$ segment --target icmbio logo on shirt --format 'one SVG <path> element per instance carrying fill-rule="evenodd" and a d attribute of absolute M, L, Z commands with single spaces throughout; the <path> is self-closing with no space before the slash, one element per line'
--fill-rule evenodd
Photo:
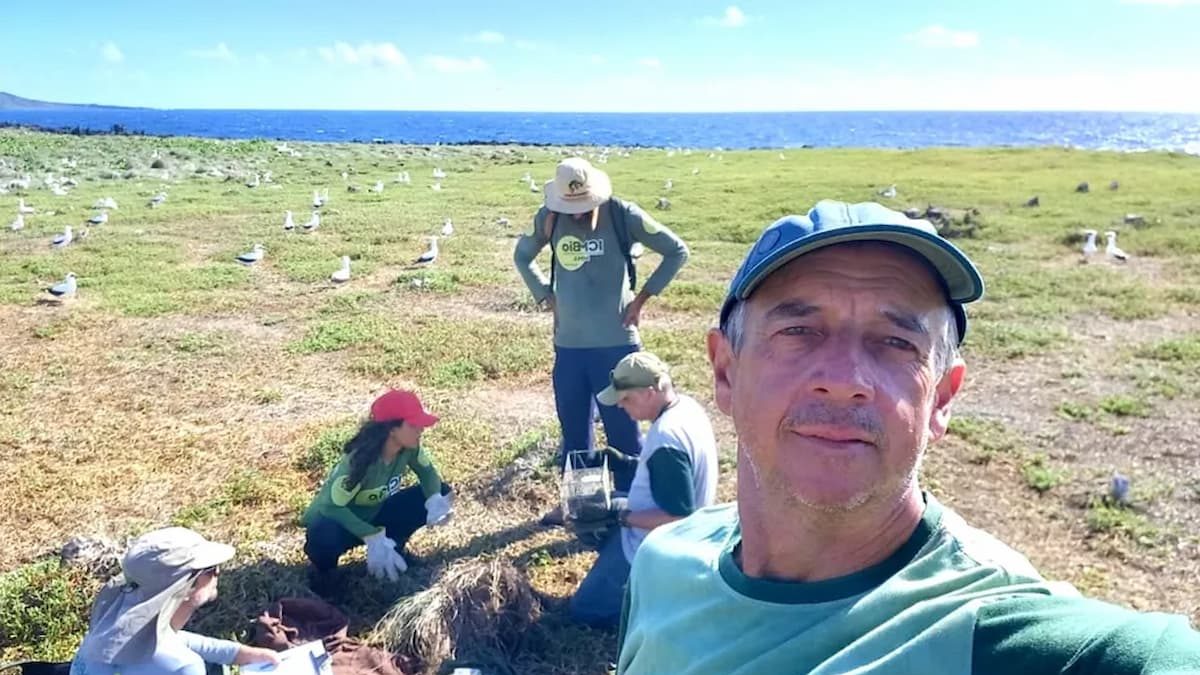
<path fill-rule="evenodd" d="M 582 267 L 591 256 L 599 256 L 604 254 L 604 238 L 599 238 L 583 240 L 571 235 L 564 235 L 558 242 L 556 248 L 556 257 L 559 264 L 564 270 L 575 271 Z"/>

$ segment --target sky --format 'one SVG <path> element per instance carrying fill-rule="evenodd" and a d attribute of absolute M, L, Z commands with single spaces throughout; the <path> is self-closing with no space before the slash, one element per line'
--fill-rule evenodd
<path fill-rule="evenodd" d="M 988 110 L 1067 110 L 1200 111 L 1200 0 L 1011 0 L 987 2 L 916 0 L 745 0 L 736 4 L 669 0 L 612 0 L 573 4 L 443 0 L 436 2 L 160 0 L 66 1 L 4 3 L 4 38 L 0 43 L 0 91 L 42 100 L 172 108 L 571 111 Z"/>

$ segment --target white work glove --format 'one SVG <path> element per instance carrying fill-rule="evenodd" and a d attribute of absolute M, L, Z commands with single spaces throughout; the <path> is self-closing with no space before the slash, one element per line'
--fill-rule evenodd
<path fill-rule="evenodd" d="M 454 512 L 449 498 L 441 494 L 437 494 L 427 499 L 425 503 L 427 514 L 427 526 L 435 526 L 442 525 L 448 522 Z"/>
<path fill-rule="evenodd" d="M 408 567 L 406 562 L 402 556 L 396 549 L 395 541 L 386 536 L 386 531 L 382 530 L 363 539 L 367 549 L 367 562 L 368 572 L 373 576 L 380 579 L 386 578 L 392 581 L 397 581 L 400 574 L 406 571 Z"/>

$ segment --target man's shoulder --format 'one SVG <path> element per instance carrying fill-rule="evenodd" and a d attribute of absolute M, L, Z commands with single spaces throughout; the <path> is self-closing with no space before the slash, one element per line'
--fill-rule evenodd
<path fill-rule="evenodd" d="M 738 517 L 736 502 L 698 509 L 687 517 L 656 528 L 649 533 L 639 548 L 637 559 L 665 558 L 678 560 L 692 558 L 715 559 L 737 529 Z"/>
<path fill-rule="evenodd" d="M 978 675 L 1021 672 L 1031 675 L 1042 673 L 1109 673 L 1113 675 L 1200 672 L 1200 634 L 1190 627 L 1186 617 L 1161 613 L 1140 612 L 1097 600 L 1074 596 L 1050 595 L 1021 595 L 996 600 L 981 606 L 977 616 L 974 644 L 974 672 Z"/>
<path fill-rule="evenodd" d="M 940 529 L 952 539 L 959 553 L 975 564 L 1002 569 L 1013 577 L 1031 580 L 1041 580 L 1041 575 L 1025 556 L 986 531 L 971 526 L 960 516 L 949 508 L 938 506 L 941 510 Z"/>
<path fill-rule="evenodd" d="M 711 433 L 711 422 L 703 405 L 691 397 L 685 394 L 677 393 L 678 400 L 675 405 L 670 408 L 651 425 L 651 430 L 668 435 L 677 435 L 686 432 L 690 435 L 699 430 L 706 430 Z"/>

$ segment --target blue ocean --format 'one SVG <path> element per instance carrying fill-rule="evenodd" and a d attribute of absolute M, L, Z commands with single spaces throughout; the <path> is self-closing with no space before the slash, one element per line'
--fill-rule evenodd
<path fill-rule="evenodd" d="M 587 113 L 185 110 L 91 108 L 66 110 L 0 110 L 0 121 L 49 127 L 107 130 L 118 124 L 126 130 L 158 135 L 425 144 L 495 143 L 724 148 L 864 147 L 879 148 L 1063 146 L 1085 149 L 1129 151 L 1167 150 L 1200 155 L 1200 114 L 1085 112 L 844 112 L 720 113 Z"/>

